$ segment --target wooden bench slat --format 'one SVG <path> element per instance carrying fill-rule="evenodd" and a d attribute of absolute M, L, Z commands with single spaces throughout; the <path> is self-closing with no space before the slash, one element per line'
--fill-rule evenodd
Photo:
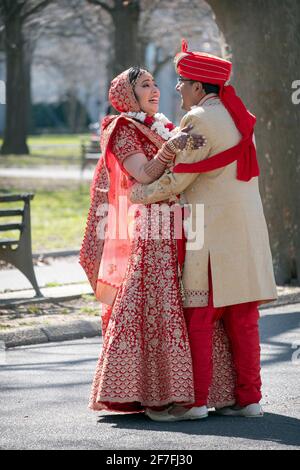
<path fill-rule="evenodd" d="M 41 297 L 43 296 L 41 292 L 35 275 L 32 257 L 31 232 L 30 227 L 30 201 L 35 197 L 34 193 L 9 194 L 1 192 L 0 195 L 0 204 L 5 203 L 19 201 L 23 201 L 23 207 L 17 208 L 15 207 L 22 204 L 15 204 L 9 207 L 5 205 L 0 209 L 0 216 L 5 217 L 16 215 L 22 215 L 21 223 L 7 223 L 2 219 L 4 223 L 0 224 L 0 234 L 7 238 L 0 238 L 0 260 L 10 263 L 22 272 L 27 278 L 36 292 L 36 296 Z M 16 239 L 17 235 L 10 235 L 9 230 L 19 230 L 19 239 Z"/>
<path fill-rule="evenodd" d="M 97 160 L 99 159 L 99 156 L 97 155 L 93 155 L 87 154 L 85 157 L 86 162 L 88 160 L 94 160 L 92 161 Z"/>
<path fill-rule="evenodd" d="M 22 209 L 0 209 L 0 217 L 13 216 L 20 215 L 22 216 L 24 212 Z"/>
<path fill-rule="evenodd" d="M 23 223 L 13 223 L 9 224 L 0 224 L 0 232 L 12 230 L 21 230 L 23 225 L 21 224 Z"/>
<path fill-rule="evenodd" d="M 87 146 L 82 148 L 86 151 L 84 152 L 88 152 L 95 153 L 98 152 L 99 154 L 100 150 L 100 147 L 98 146 Z"/>
<path fill-rule="evenodd" d="M 19 240 L 7 239 L 0 239 L 0 246 L 14 245 L 19 244 Z"/>
<path fill-rule="evenodd" d="M 32 193 L 23 193 L 25 194 L 20 194 L 4 195 L 0 195 L 0 202 L 9 202 L 22 201 L 31 200 L 34 198 L 34 194 Z"/>

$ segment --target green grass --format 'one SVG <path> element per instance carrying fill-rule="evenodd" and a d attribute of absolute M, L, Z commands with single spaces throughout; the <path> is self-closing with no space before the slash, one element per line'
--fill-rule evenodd
<path fill-rule="evenodd" d="M 78 167 L 80 163 L 80 154 L 74 151 L 74 153 L 72 156 L 54 155 L 32 155 L 28 156 L 26 155 L 14 155 L 0 156 L 0 166 L 4 168 L 30 168 L 50 166 L 74 166 Z"/>
<path fill-rule="evenodd" d="M 89 204 L 89 184 L 84 183 L 79 188 L 52 190 L 34 189 L 35 197 L 31 203 L 31 219 L 33 252 L 40 252 L 64 249 L 79 249 L 82 240 Z M 58 135 L 30 136 L 28 139 L 31 155 L 18 155 L 0 156 L 0 166 L 17 167 L 35 167 L 47 165 L 76 165 L 80 165 L 80 147 L 82 139 L 88 140 L 90 136 L 86 135 Z M 11 238 L 19 238 L 19 232 L 15 231 L 6 235 Z M 2 208 L 18 207 L 17 203 L 1 205 Z M 20 193 L 20 188 L 10 188 L 8 192 Z M 1 223 L 12 221 L 2 217 Z"/>
<path fill-rule="evenodd" d="M 76 145 L 74 144 L 80 143 L 81 138 L 88 138 L 88 134 L 76 134 L 72 135 L 69 134 L 65 135 L 48 135 L 30 136 L 27 141 L 27 142 L 29 146 L 40 145 L 50 145 L 67 144 L 71 144 Z"/>
<path fill-rule="evenodd" d="M 35 315 L 39 313 L 40 313 L 40 308 L 36 306 L 30 306 L 29 308 L 28 306 L 27 313 L 30 314 Z"/>
<path fill-rule="evenodd" d="M 66 308 L 65 308 L 60 311 L 60 315 L 69 315 L 69 310 Z"/>
<path fill-rule="evenodd" d="M 76 189 L 67 189 L 50 191 L 42 190 L 36 190 L 34 199 L 31 202 L 31 218 L 32 238 L 33 252 L 43 252 L 47 251 L 77 249 L 80 247 L 83 236 L 90 200 L 89 195 L 89 185 L 85 184 Z M 21 206 L 17 203 L 1 204 L 1 208 L 11 208 Z M 4 235 L 12 238 L 18 237 L 18 231 L 12 231 Z M 3 217 L 0 223 L 4 223 L 13 220 Z M 18 193 L 17 188 L 9 191 Z M 17 222 L 19 219 L 16 217 L 13 219 Z"/>
<path fill-rule="evenodd" d="M 62 285 L 62 284 L 55 282 L 48 282 L 50 283 L 46 283 L 45 286 L 46 288 L 53 287 L 58 287 Z"/>
<path fill-rule="evenodd" d="M 82 307 L 79 312 L 79 314 L 84 315 L 95 316 L 99 316 L 99 310 L 100 309 L 91 307 L 85 306 L 87 307 Z"/>
<path fill-rule="evenodd" d="M 81 142 L 89 140 L 89 134 L 79 134 L 77 135 L 58 135 L 32 136 L 28 138 L 27 142 L 30 149 L 30 155 L 12 155 L 0 156 L 0 166 L 13 167 L 39 166 L 44 165 L 71 164 L 78 165 L 80 161 L 81 149 Z M 2 144 L 2 139 L 0 139 L 0 147 Z"/>
<path fill-rule="evenodd" d="M 88 139 L 90 134 L 76 134 L 58 135 L 47 135 L 29 136 L 26 143 L 30 146 L 41 145 L 54 145 L 63 144 L 61 145 L 70 144 L 75 145 L 80 143 L 81 139 Z M 0 137 L 0 144 L 1 146 L 4 140 Z"/>

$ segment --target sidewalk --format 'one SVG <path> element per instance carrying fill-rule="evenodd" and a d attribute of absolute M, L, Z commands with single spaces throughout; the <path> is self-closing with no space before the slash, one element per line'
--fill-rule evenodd
<path fill-rule="evenodd" d="M 54 167 L 48 166 L 49 167 L 29 168 L 0 168 L 0 177 L 9 178 L 15 178 L 42 179 L 48 179 L 71 180 L 91 180 L 93 176 L 94 169 L 86 168 L 82 174 L 79 167 L 77 168 L 58 166 Z"/>
<path fill-rule="evenodd" d="M 35 267 L 34 267 L 37 280 L 43 294 L 47 296 L 47 292 L 44 294 L 43 290 L 48 287 L 57 287 L 63 285 L 67 285 L 75 283 L 82 283 L 87 281 L 85 273 L 79 263 L 79 253 L 78 256 L 56 257 L 47 256 L 34 261 Z M 9 299 L 13 293 L 17 295 L 17 297 L 22 298 L 20 291 L 24 291 L 29 290 L 25 297 L 34 296 L 31 285 L 25 276 L 18 269 L 2 269 L 0 272 L 0 306 L 2 300 Z"/>
<path fill-rule="evenodd" d="M 100 321 L 100 304 L 95 300 L 85 274 L 78 261 L 78 256 L 72 256 L 60 258 L 53 258 L 49 256 L 35 262 L 35 269 L 36 277 L 44 297 L 36 298 L 35 293 L 26 277 L 16 269 L 0 269 L 0 345 L 4 348 L 55 341 L 60 341 L 95 336 L 101 334 Z"/>
<path fill-rule="evenodd" d="M 71 256 L 60 258 L 48 257 L 38 261 L 35 267 L 36 276 L 44 298 L 34 298 L 35 293 L 26 278 L 17 269 L 0 269 L 0 347 L 5 348 L 56 341 L 70 340 L 96 336 L 101 334 L 101 323 L 100 319 L 101 309 L 99 302 L 95 299 L 85 274 L 78 262 L 78 256 Z M 300 287 L 283 286 L 278 288 L 279 297 L 278 301 L 263 305 L 261 309 L 266 309 L 281 305 L 285 305 L 300 302 Z"/>
<path fill-rule="evenodd" d="M 26 277 L 18 269 L 0 269 L 0 314 L 2 306 L 12 306 L 19 305 L 23 303 L 38 303 L 53 299 L 58 300 L 77 298 L 85 294 L 91 294 L 92 290 L 88 282 L 84 271 L 79 263 L 79 254 L 74 256 L 56 257 L 51 256 L 41 257 L 34 261 L 34 266 L 36 277 L 44 298 L 35 298 L 35 293 Z"/>

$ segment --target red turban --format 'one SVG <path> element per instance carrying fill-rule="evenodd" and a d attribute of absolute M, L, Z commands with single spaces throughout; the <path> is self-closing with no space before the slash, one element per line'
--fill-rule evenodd
<path fill-rule="evenodd" d="M 241 143 L 227 150 L 200 162 L 191 164 L 179 164 L 174 167 L 173 171 L 176 173 L 200 173 L 215 170 L 231 163 L 237 160 L 237 179 L 244 181 L 248 181 L 253 177 L 259 175 L 259 168 L 257 160 L 256 151 L 253 141 L 254 126 L 256 121 L 255 116 L 248 111 L 240 98 L 237 96 L 233 87 L 226 84 L 230 77 L 232 65 L 229 61 L 220 58 L 206 53 L 188 51 L 187 41 L 183 40 L 181 53 L 177 54 L 175 58 L 175 63 L 176 71 L 180 76 L 204 83 L 209 83 L 221 86 L 219 95 L 222 102 L 231 116 L 242 137 Z"/>
<path fill-rule="evenodd" d="M 182 40 L 182 52 L 176 55 L 175 60 L 176 68 L 178 74 L 186 78 L 206 83 L 216 84 L 221 86 L 225 84 L 225 82 L 229 80 L 232 66 L 231 62 L 220 58 L 216 56 L 205 53 L 187 51 L 188 46 L 186 41 Z"/>

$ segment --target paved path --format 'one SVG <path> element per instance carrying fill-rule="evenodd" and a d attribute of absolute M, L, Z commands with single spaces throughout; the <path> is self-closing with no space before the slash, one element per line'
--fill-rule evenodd
<path fill-rule="evenodd" d="M 41 179 L 76 180 L 91 180 L 93 176 L 94 169 L 86 168 L 82 174 L 79 168 L 75 168 L 59 166 L 53 167 L 47 166 L 49 167 L 31 168 L 0 168 L 0 177 L 11 178 L 18 178 Z"/>
<path fill-rule="evenodd" d="M 124 415 L 104 412 L 96 413 L 87 410 L 87 402 L 93 375 L 100 348 L 100 338 L 86 340 L 30 346 L 0 352 L 1 368 L 0 372 L 1 396 L 0 423 L 0 448 L 5 449 L 159 449 L 185 450 L 194 449 L 300 449 L 300 304 L 293 305 L 267 309 L 262 312 L 261 329 L 264 392 L 263 403 L 266 414 L 263 419 L 230 418 L 211 416 L 208 420 L 165 424 L 152 422 L 142 415 Z"/>
<path fill-rule="evenodd" d="M 34 268 L 37 280 L 40 287 L 44 287 L 50 284 L 56 283 L 59 284 L 64 284 L 79 283 L 87 281 L 86 275 L 83 269 L 79 263 L 79 256 L 77 257 L 69 257 L 52 259 L 50 263 L 48 264 L 41 262 L 39 266 L 35 266 Z M 1 294 L 8 290 L 15 291 L 31 288 L 31 284 L 23 274 L 18 269 L 9 269 L 7 270 L 0 270 L 0 299 L 2 298 Z"/>
<path fill-rule="evenodd" d="M 42 293 L 46 297 L 59 298 L 83 294 L 92 293 L 92 287 L 88 284 L 86 275 L 83 269 L 78 262 L 78 256 L 60 258 L 52 259 L 49 263 L 41 262 L 39 266 L 35 266 L 35 274 Z M 16 269 L 8 269 L 4 270 L 0 270 L 0 314 L 1 312 L 1 306 L 16 301 L 24 299 L 32 299 L 35 294 L 30 283 L 24 275 Z"/>

